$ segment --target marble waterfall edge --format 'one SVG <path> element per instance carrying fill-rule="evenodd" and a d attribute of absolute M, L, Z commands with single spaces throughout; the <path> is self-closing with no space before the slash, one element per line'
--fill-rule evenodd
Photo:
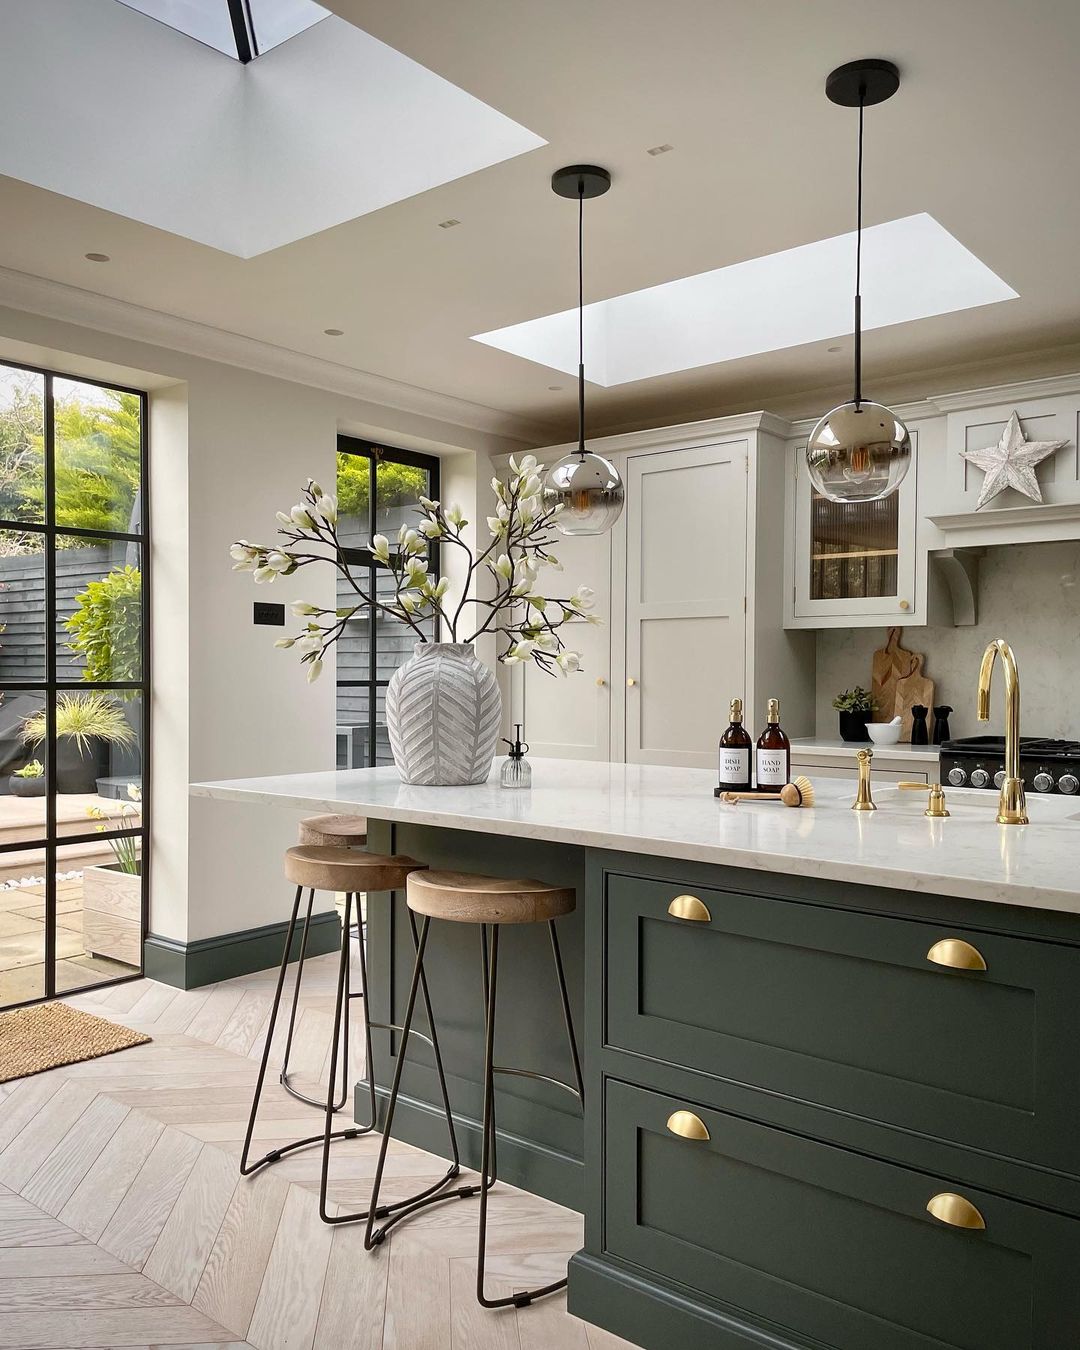
<path fill-rule="evenodd" d="M 397 770 L 403 782 L 423 786 L 456 786 L 485 782 L 493 761 L 501 719 L 501 698 L 495 674 L 477 658 L 471 643 L 417 643 L 414 656 L 394 673 L 387 688 L 386 713 L 389 738 Z"/>

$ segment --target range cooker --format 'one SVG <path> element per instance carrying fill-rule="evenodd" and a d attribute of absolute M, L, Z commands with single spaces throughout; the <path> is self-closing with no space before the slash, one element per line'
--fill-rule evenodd
<path fill-rule="evenodd" d="M 1077 794 L 1080 789 L 1080 742 L 1021 736 L 1020 750 L 1021 774 L 1026 790 L 1054 794 Z M 978 736 L 948 740 L 941 745 L 939 763 L 942 784 L 991 790 L 999 787 L 1004 777 L 1004 736 Z"/>

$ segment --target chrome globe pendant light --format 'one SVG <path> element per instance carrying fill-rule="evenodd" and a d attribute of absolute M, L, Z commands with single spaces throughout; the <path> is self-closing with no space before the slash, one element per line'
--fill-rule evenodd
<path fill-rule="evenodd" d="M 544 480 L 546 504 L 563 506 L 553 523 L 565 535 L 599 535 L 610 529 L 621 514 L 624 503 L 624 486 L 618 471 L 609 460 L 587 450 L 585 436 L 584 309 L 583 229 L 585 200 L 601 196 L 609 190 L 611 180 L 608 171 L 597 166 L 577 165 L 557 170 L 551 178 L 552 189 L 558 196 L 578 200 L 578 326 L 579 348 L 578 383 L 578 448 L 549 469 Z"/>
<path fill-rule="evenodd" d="M 899 71 L 893 63 L 878 59 L 865 59 L 840 66 L 827 77 L 825 94 L 835 104 L 859 109 L 857 191 L 856 265 L 854 311 L 854 399 L 831 410 L 816 425 L 810 435 L 805 456 L 813 486 L 824 497 L 839 504 L 881 500 L 896 490 L 908 471 L 911 459 L 910 432 L 899 417 L 887 407 L 862 397 L 861 267 L 862 257 L 863 129 L 865 108 L 888 100 L 900 86 Z"/>

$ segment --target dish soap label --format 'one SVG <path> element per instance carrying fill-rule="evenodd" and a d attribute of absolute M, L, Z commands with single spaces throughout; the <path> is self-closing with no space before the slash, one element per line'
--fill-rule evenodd
<path fill-rule="evenodd" d="M 756 761 L 757 787 L 767 789 L 779 789 L 790 781 L 790 741 L 779 725 L 779 699 L 769 699 L 767 707 L 767 725 L 757 742 Z"/>
<path fill-rule="evenodd" d="M 735 698 L 730 703 L 730 723 L 719 741 L 719 790 L 730 791 L 746 791 L 752 787 L 751 768 L 752 741 L 742 724 L 743 711 L 741 699 Z"/>

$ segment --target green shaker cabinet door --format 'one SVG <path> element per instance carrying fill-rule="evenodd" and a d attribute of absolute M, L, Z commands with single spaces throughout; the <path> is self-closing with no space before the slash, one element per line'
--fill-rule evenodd
<path fill-rule="evenodd" d="M 1070 1174 L 1080 1174 L 1080 1075 L 1076 1070 L 1076 1042 L 1080 1019 L 1080 952 L 1066 946 L 836 908 L 620 875 L 606 875 L 606 1042 L 613 1047 Z M 703 902 L 704 910 L 686 903 L 668 908 L 684 889 Z M 979 970 L 940 962 L 968 961 Z"/>
<path fill-rule="evenodd" d="M 605 1247 L 607 1253 L 760 1319 L 839 1350 L 1061 1350 L 1080 1343 L 1080 1222 L 1065 1217 L 746 1120 L 608 1079 L 606 1086 Z M 926 1211 L 934 1196 L 960 1192 L 949 1213 L 984 1222 L 982 1229 L 951 1226 Z"/>

